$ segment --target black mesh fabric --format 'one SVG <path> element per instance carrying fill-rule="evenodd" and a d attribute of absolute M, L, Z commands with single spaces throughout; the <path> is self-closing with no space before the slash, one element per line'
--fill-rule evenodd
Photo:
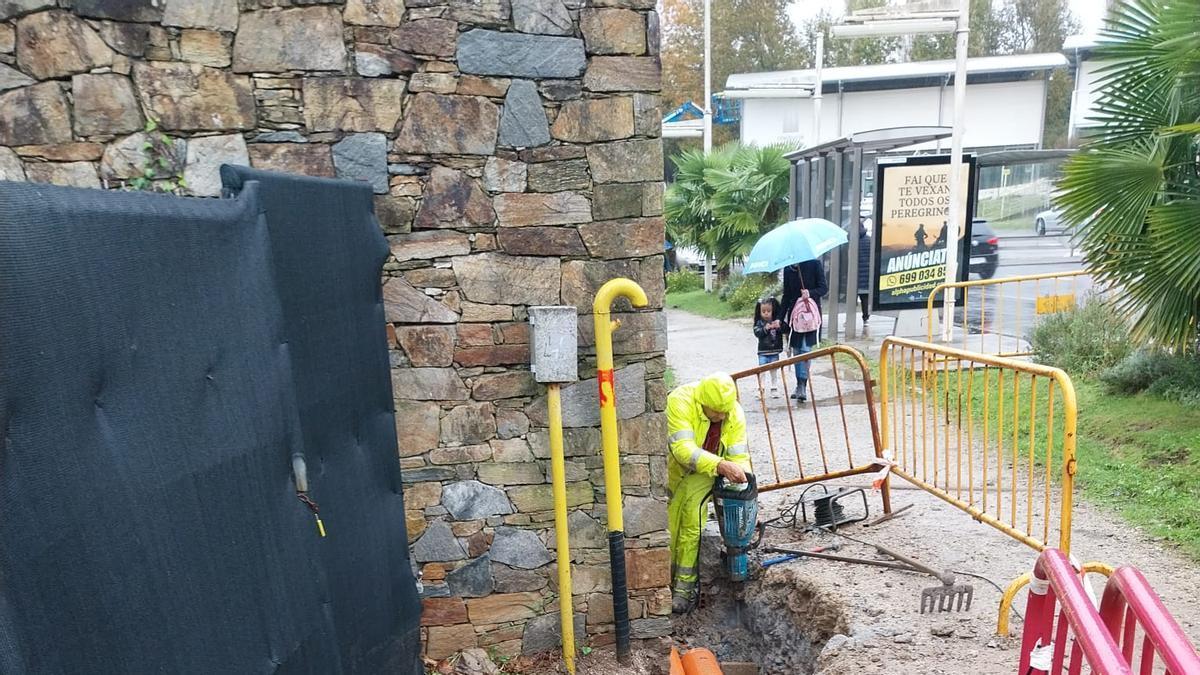
<path fill-rule="evenodd" d="M 369 199 L 357 185 L 262 175 L 263 184 L 242 181 L 235 199 L 203 200 L 0 182 L 0 624 L 0 673 L 418 673 L 418 604 L 406 547 L 378 276 L 382 245 Z M 320 505 L 330 536 L 319 539 L 312 515 L 295 495 L 291 460 L 296 453 L 307 457 L 313 497 Z M 290 211 L 278 195 L 296 193 Z"/>

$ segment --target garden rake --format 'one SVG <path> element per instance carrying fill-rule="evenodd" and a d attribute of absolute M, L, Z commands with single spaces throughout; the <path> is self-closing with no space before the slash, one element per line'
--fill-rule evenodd
<path fill-rule="evenodd" d="M 921 595 L 920 613 L 934 612 L 969 611 L 973 599 L 974 587 L 969 584 L 956 584 L 956 577 L 953 573 L 939 571 L 901 554 L 895 552 L 880 545 L 860 540 L 835 532 L 834 534 L 871 547 L 881 554 L 891 557 L 913 570 L 933 576 L 940 581 L 942 585 L 923 589 Z"/>

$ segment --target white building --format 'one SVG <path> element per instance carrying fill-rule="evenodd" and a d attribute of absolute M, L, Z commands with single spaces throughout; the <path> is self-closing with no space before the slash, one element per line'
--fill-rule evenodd
<path fill-rule="evenodd" d="M 1098 97 L 1097 85 L 1102 74 L 1101 70 L 1113 62 L 1095 60 L 1093 51 L 1097 45 L 1096 37 L 1091 35 L 1077 35 L 1068 37 L 1064 42 L 1063 51 L 1073 67 L 1075 79 L 1075 87 L 1072 95 L 1069 134 L 1069 139 L 1073 142 L 1086 135 L 1090 129 L 1097 125 L 1088 118 L 1093 116 Z"/>
<path fill-rule="evenodd" d="M 822 69 L 822 101 L 819 139 L 813 139 L 813 101 L 809 94 L 815 82 L 815 70 L 804 70 L 735 74 L 727 78 L 725 96 L 743 100 L 740 128 L 742 142 L 760 145 L 783 142 L 803 148 L 868 130 L 912 126 L 949 126 L 953 118 L 953 60 L 826 68 Z M 1040 148 L 1043 140 L 1043 123 L 1048 71 L 1069 65 L 1063 53 L 979 57 L 968 59 L 964 148 L 971 150 Z M 949 148 L 947 140 L 914 149 Z"/>

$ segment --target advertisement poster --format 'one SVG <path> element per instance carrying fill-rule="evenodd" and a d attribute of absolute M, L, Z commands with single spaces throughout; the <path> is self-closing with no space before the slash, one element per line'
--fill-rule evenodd
<path fill-rule="evenodd" d="M 874 307 L 879 311 L 914 309 L 925 309 L 930 291 L 945 281 L 947 249 L 947 228 L 949 205 L 949 155 L 908 158 L 902 163 L 878 165 L 874 229 L 875 262 Z M 958 280 L 965 280 L 968 276 L 970 249 L 970 225 L 974 209 L 975 179 L 975 157 L 964 157 L 960 185 L 962 202 L 965 207 L 959 229 Z M 941 306 L 940 295 L 934 306 Z"/>

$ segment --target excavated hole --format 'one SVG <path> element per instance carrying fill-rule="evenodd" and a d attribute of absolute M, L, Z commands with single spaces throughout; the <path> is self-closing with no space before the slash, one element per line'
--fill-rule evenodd
<path fill-rule="evenodd" d="M 813 673 L 822 648 L 833 635 L 847 633 L 846 611 L 840 600 L 797 575 L 795 570 L 779 566 L 758 579 L 743 584 L 741 604 L 734 599 L 736 591 L 728 582 L 718 581 L 706 588 L 702 607 L 675 621 L 675 637 L 694 647 L 706 647 L 714 652 L 721 662 L 751 662 L 759 665 L 761 675 L 787 674 L 796 673 L 806 675 Z"/>

